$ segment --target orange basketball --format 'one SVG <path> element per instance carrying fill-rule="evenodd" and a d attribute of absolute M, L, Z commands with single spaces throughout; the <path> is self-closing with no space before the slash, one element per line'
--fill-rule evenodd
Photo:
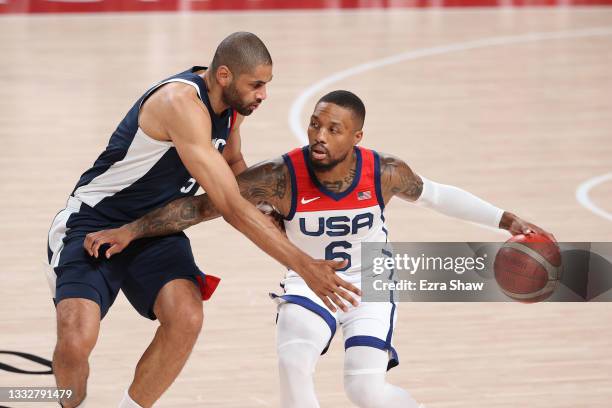
<path fill-rule="evenodd" d="M 539 302 L 546 299 L 553 293 L 560 278 L 561 270 L 561 256 L 558 246 L 544 235 L 535 234 L 517 235 L 508 240 L 497 253 L 494 263 L 495 278 L 503 293 L 515 300 L 527 303 Z"/>

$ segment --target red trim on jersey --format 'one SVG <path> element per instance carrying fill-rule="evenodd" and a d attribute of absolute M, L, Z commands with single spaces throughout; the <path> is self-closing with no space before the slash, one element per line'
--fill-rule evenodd
<path fill-rule="evenodd" d="M 346 196 L 340 199 L 335 199 L 326 192 L 317 186 L 311 178 L 302 148 L 295 149 L 287 154 L 291 160 L 294 168 L 296 183 L 292 188 L 296 188 L 297 192 L 296 212 L 310 212 L 332 210 L 344 210 L 365 208 L 379 205 L 376 193 L 376 184 L 380 181 L 375 178 L 374 155 L 371 150 L 361 147 L 356 147 L 359 151 L 361 155 L 361 166 L 356 171 L 355 177 L 359 177 L 359 181 L 352 191 Z"/>
<path fill-rule="evenodd" d="M 235 110 L 233 110 L 230 124 L 230 128 L 229 132 L 231 133 L 233 131 L 235 124 L 237 116 L 237 111 Z"/>

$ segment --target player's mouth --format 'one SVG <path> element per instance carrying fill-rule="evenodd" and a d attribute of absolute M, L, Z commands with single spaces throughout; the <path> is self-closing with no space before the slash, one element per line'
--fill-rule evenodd
<path fill-rule="evenodd" d="M 260 103 L 255 103 L 251 105 L 250 104 L 249 109 L 252 111 L 256 110 L 260 105 Z"/>
<path fill-rule="evenodd" d="M 328 154 L 327 149 L 322 146 L 322 145 L 318 144 L 311 147 L 311 155 L 314 160 L 323 160 L 327 158 Z"/>

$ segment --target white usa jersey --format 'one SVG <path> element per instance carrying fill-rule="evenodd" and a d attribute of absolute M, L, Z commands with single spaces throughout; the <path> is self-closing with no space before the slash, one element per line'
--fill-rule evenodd
<path fill-rule="evenodd" d="M 315 259 L 340 260 L 348 260 L 348 265 L 339 272 L 342 278 L 352 283 L 359 281 L 361 274 L 361 242 L 387 242 L 388 234 L 383 213 L 384 205 L 381 188 L 380 157 L 375 151 L 360 147 L 355 147 L 356 159 L 356 172 L 352 183 L 347 190 L 337 193 L 330 191 L 316 179 L 310 160 L 309 146 L 293 150 L 283 156 L 290 173 L 292 194 L 290 211 L 284 221 L 287 236 L 292 243 Z M 298 277 L 297 273 L 291 270 L 287 273 L 287 278 Z"/>

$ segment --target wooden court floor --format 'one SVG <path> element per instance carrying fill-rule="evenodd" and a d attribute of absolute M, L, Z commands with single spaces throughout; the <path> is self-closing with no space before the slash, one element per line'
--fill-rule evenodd
<path fill-rule="evenodd" d="M 582 183 L 612 171 L 612 8 L 544 8 L 540 9 L 505 9 L 250 13 L 8 16 L 0 18 L 0 276 L 0 349 L 23 351 L 50 358 L 55 340 L 54 310 L 41 268 L 50 220 L 62 207 L 79 176 L 103 149 L 112 131 L 137 97 L 153 82 L 195 64 L 208 64 L 217 42 L 236 29 L 256 32 L 267 43 L 275 63 L 269 98 L 243 126 L 243 146 L 248 163 L 279 155 L 301 143 L 289 127 L 290 107 L 297 107 L 296 126 L 302 128 L 317 98 L 331 89 L 348 88 L 362 97 L 368 109 L 364 145 L 403 157 L 416 171 L 436 181 L 455 184 L 539 224 L 564 241 L 612 241 L 612 222 L 579 204 L 575 193 Z M 573 304 L 404 303 L 400 306 L 395 341 L 402 363 L 388 374 L 391 382 L 402 385 L 429 408 L 606 408 L 612 406 L 612 309 L 607 303 Z M 212 302 L 205 303 L 205 326 L 190 361 L 172 388 L 159 400 L 158 407 L 279 407 L 274 340 L 275 309 L 266 294 L 276 288 L 284 270 L 220 220 L 194 227 L 189 233 L 199 266 L 224 278 Z M 141 319 L 121 295 L 102 325 L 100 339 L 91 359 L 88 407 L 115 407 L 129 384 L 136 361 L 152 337 L 157 324 Z M 440 216 L 399 201 L 388 206 L 387 217 L 392 241 L 479 241 L 504 239 L 504 235 Z M 342 341 L 336 338 L 329 353 L 319 362 L 316 380 L 321 407 L 351 407 L 342 390 Z M 0 371 L 0 386 L 53 385 L 53 377 L 14 374 Z M 612 182 L 597 183 L 588 193 L 592 204 L 612 215 Z M 6 356 L 0 361 L 35 370 L 39 367 Z"/>

